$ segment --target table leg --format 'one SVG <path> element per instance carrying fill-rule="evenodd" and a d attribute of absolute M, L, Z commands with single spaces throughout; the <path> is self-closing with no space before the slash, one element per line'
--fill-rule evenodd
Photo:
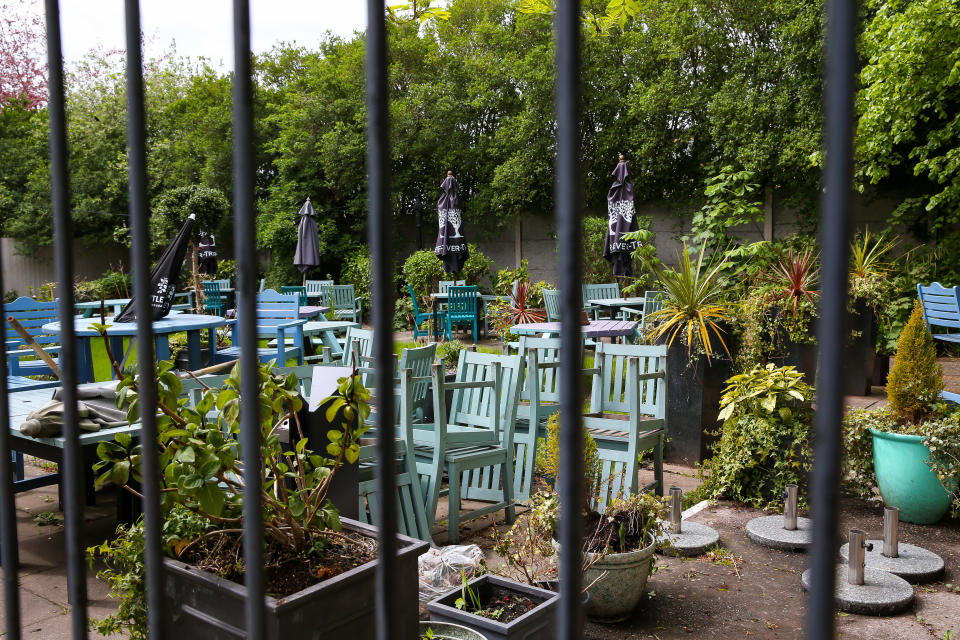
<path fill-rule="evenodd" d="M 91 348 L 90 337 L 78 337 L 76 341 L 77 351 L 77 367 L 78 383 L 94 382 L 94 374 Z"/>
<path fill-rule="evenodd" d="M 343 354 L 343 349 L 337 339 L 334 330 L 325 330 L 320 333 L 321 340 L 324 346 L 329 347 L 331 351 L 331 355 L 336 356 Z"/>
<path fill-rule="evenodd" d="M 199 331 L 187 331 L 187 340 L 188 360 L 190 364 L 190 370 L 196 370 L 202 367 L 202 349 Z"/>

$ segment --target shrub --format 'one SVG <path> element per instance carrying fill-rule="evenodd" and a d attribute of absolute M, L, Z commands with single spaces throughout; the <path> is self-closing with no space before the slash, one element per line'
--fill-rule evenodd
<path fill-rule="evenodd" d="M 876 481 L 873 462 L 873 448 L 871 428 L 881 431 L 896 431 L 899 425 L 887 409 L 879 410 L 854 410 L 845 415 L 842 424 L 843 463 L 842 472 L 843 487 L 847 492 L 865 499 L 872 497 Z"/>
<path fill-rule="evenodd" d="M 195 214 L 194 232 L 201 230 L 219 236 L 223 235 L 227 225 L 232 218 L 228 213 L 231 205 L 221 190 L 198 184 L 193 184 L 166 190 L 157 198 L 155 210 L 151 218 L 151 241 L 155 251 L 160 251 L 168 245 L 179 231 L 190 214 Z"/>
<path fill-rule="evenodd" d="M 407 295 L 403 295 L 395 300 L 395 312 L 393 324 L 394 331 L 405 331 L 411 329 L 413 321 L 413 304 L 411 299 Z"/>
<path fill-rule="evenodd" d="M 512 293 L 513 282 L 516 281 L 521 283 L 529 281 L 528 262 L 526 258 L 522 258 L 520 267 L 516 268 L 504 268 L 497 271 L 493 278 L 493 293 L 496 295 L 507 296 Z"/>
<path fill-rule="evenodd" d="M 446 369 L 456 369 L 459 359 L 460 352 L 467 348 L 465 344 L 458 340 L 452 340 L 438 345 L 436 351 L 436 359 L 444 363 Z"/>
<path fill-rule="evenodd" d="M 787 484 L 795 483 L 801 487 L 801 495 L 806 495 L 807 476 L 811 468 L 812 456 L 810 424 L 812 416 L 811 404 L 813 389 L 803 381 L 803 375 L 791 367 L 778 367 L 770 364 L 730 378 L 721 400 L 720 417 L 723 421 L 719 440 L 714 447 L 714 456 L 703 464 L 710 474 L 704 484 L 712 497 L 723 495 L 757 507 L 782 509 L 781 495 Z"/>
<path fill-rule="evenodd" d="M 363 309 L 372 309 L 371 303 L 372 281 L 372 269 L 370 255 L 365 245 L 359 245 L 347 254 L 340 276 L 340 284 L 354 285 L 356 296 L 363 298 Z"/>
<path fill-rule="evenodd" d="M 560 415 L 559 411 L 549 417 L 547 427 L 547 435 L 545 446 L 537 448 L 537 466 L 543 474 L 556 480 L 561 478 L 560 455 Z M 598 493 L 601 480 L 601 461 L 599 457 L 596 443 L 585 425 L 583 425 L 583 455 L 585 506 L 590 504 L 591 498 Z"/>
<path fill-rule="evenodd" d="M 936 361 L 936 351 L 932 337 L 923 316 L 922 304 L 917 300 L 909 320 L 898 340 L 895 360 L 888 377 L 887 392 L 889 404 L 895 418 L 911 423 L 921 422 L 930 412 L 932 404 L 936 401 L 943 389 L 942 368 Z"/>
<path fill-rule="evenodd" d="M 402 268 L 402 276 L 405 282 L 412 286 L 417 295 L 426 296 L 437 291 L 440 280 L 465 280 L 468 285 L 480 285 L 482 280 L 490 274 L 493 262 L 477 249 L 476 245 L 470 244 L 469 248 L 470 256 L 464 264 L 462 271 L 455 277 L 444 272 L 442 263 L 430 249 L 425 249 L 415 252 L 408 257 Z"/>
<path fill-rule="evenodd" d="M 236 285 L 238 282 L 238 270 L 236 261 L 231 259 L 219 259 L 217 266 L 217 279 L 228 279 Z"/>
<path fill-rule="evenodd" d="M 12 302 L 20 296 L 16 290 L 6 290 L 3 295 L 3 299 L 4 303 L 8 303 Z"/>

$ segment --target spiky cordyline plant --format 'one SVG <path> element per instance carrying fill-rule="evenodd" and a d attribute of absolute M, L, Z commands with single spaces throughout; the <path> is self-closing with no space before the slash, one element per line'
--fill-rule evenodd
<path fill-rule="evenodd" d="M 511 293 L 509 307 L 505 309 L 500 319 L 498 328 L 501 330 L 515 324 L 541 322 L 545 319 L 545 315 L 542 309 L 531 309 L 527 307 L 527 299 L 529 291 L 529 284 L 525 282 L 519 282 L 516 287 L 514 292 Z"/>
<path fill-rule="evenodd" d="M 820 267 L 817 263 L 820 254 L 814 254 L 812 249 L 808 247 L 799 255 L 795 255 L 792 246 L 785 255 L 781 255 L 779 261 L 772 266 L 772 272 L 769 279 L 781 287 L 775 292 L 774 300 L 786 300 L 792 310 L 793 318 L 797 316 L 799 302 L 801 298 L 806 298 L 811 304 L 815 304 L 814 298 L 819 296 L 818 286 Z"/>
<path fill-rule="evenodd" d="M 670 346 L 679 334 L 687 345 L 689 355 L 697 342 L 701 346 L 709 361 L 716 352 L 711 341 L 711 334 L 717 339 L 729 358 L 730 354 L 722 336 L 723 331 L 716 322 L 729 320 L 728 307 L 722 299 L 723 290 L 719 277 L 727 262 L 726 256 L 715 254 L 706 261 L 703 246 L 695 263 L 691 258 L 689 249 L 685 244 L 682 251 L 678 253 L 678 268 L 666 268 L 653 264 L 647 264 L 657 276 L 666 295 L 661 310 L 654 313 L 652 318 L 658 322 L 654 332 L 655 340 L 668 335 Z"/>

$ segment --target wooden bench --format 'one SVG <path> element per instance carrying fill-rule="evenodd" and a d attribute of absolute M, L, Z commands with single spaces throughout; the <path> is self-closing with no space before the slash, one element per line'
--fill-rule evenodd
<path fill-rule="evenodd" d="M 930 329 L 934 339 L 949 342 L 960 342 L 960 332 L 933 333 L 935 327 L 947 329 L 960 329 L 960 286 L 944 287 L 939 282 L 935 282 L 930 285 L 917 284 L 918 295 L 923 308 L 924 318 Z"/>

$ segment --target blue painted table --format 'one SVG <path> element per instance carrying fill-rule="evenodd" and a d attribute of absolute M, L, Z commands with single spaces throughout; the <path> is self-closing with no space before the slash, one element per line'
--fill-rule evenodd
<path fill-rule="evenodd" d="M 89 318 L 95 316 L 99 317 L 99 311 L 101 307 L 101 301 L 92 301 L 75 303 L 74 307 L 85 318 Z M 128 298 L 124 299 L 109 299 L 102 301 L 106 311 L 112 315 L 116 315 L 129 303 L 131 299 Z"/>
<path fill-rule="evenodd" d="M 228 324 L 226 319 L 217 316 L 190 314 L 174 314 L 153 322 L 152 327 L 156 343 L 156 356 L 158 360 L 170 359 L 169 334 L 187 332 L 187 350 L 191 370 L 210 363 L 202 363 L 200 331 L 208 331 L 208 344 L 215 344 L 215 328 Z M 92 326 L 100 319 L 88 318 L 75 318 L 75 325 L 78 347 L 78 375 L 80 382 L 90 382 L 94 380 L 91 346 L 91 339 L 101 339 L 99 334 Z M 135 337 L 137 332 L 136 323 L 111 323 L 112 318 L 107 318 L 107 334 L 115 359 L 123 356 L 123 339 Z M 44 324 L 42 328 L 45 332 L 59 334 L 61 330 L 59 322 Z"/>

